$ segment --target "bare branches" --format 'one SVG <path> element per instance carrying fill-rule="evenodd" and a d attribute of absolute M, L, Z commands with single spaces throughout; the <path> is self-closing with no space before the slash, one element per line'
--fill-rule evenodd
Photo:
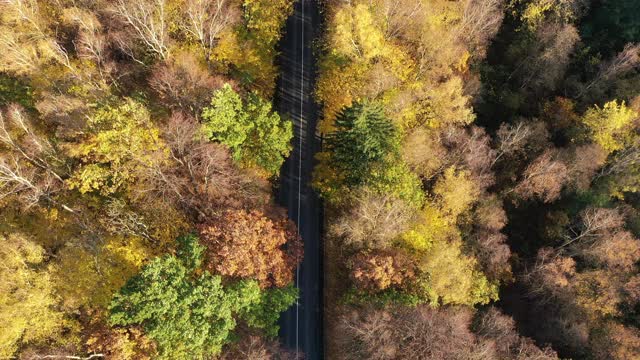
<path fill-rule="evenodd" d="M 346 245 L 356 248 L 373 249 L 383 249 L 389 247 L 392 240 L 408 226 L 415 214 L 413 209 L 407 205 L 404 201 L 397 199 L 390 195 L 379 195 L 365 188 L 359 191 L 353 202 L 355 206 L 350 209 L 332 224 L 328 232 L 334 236 L 342 237 Z"/>
<path fill-rule="evenodd" d="M 495 35 L 499 29 L 504 17 L 504 0 L 467 0 L 462 17 L 462 22 L 458 30 L 458 34 L 469 47 L 471 52 L 476 56 L 483 57 L 486 48 L 489 42 Z"/>
<path fill-rule="evenodd" d="M 162 59 L 166 59 L 169 54 L 168 41 L 169 43 L 168 24 L 166 10 L 166 0 L 142 0 L 136 1 L 120 0 L 116 0 L 114 4 L 114 12 L 126 23 L 131 34 L 139 41 L 150 51 L 154 53 Z M 127 41 L 121 38 L 120 41 Z"/>
<path fill-rule="evenodd" d="M 184 32 L 196 40 L 207 54 L 215 45 L 222 31 L 229 27 L 239 19 L 240 15 L 234 5 L 233 0 L 187 0 L 185 4 L 184 11 L 180 26 Z"/>
<path fill-rule="evenodd" d="M 636 68 L 640 67 L 640 43 L 632 44 L 634 43 L 625 44 L 625 48 L 612 59 L 602 64 L 598 73 L 594 79 L 584 88 L 580 94 L 581 95 L 597 84 L 609 81 L 616 77 L 624 74 Z"/>
<path fill-rule="evenodd" d="M 577 241 L 592 243 L 598 238 L 602 236 L 607 232 L 620 227 L 624 224 L 624 218 L 619 209 L 594 208 L 590 207 L 583 211 L 580 216 L 580 223 L 575 227 L 570 229 L 570 234 L 567 239 L 559 248 L 567 247 Z"/>
<path fill-rule="evenodd" d="M 525 199 L 530 199 L 535 197 L 539 198 L 546 203 L 554 201 L 558 198 L 563 187 L 568 179 L 568 169 L 566 165 L 557 159 L 557 149 L 551 149 L 546 151 L 531 163 L 526 169 L 520 182 L 514 189 L 516 193 Z"/>
<path fill-rule="evenodd" d="M 0 111 L 0 143 L 7 151 L 0 154 L 0 199 L 12 195 L 18 195 L 28 208 L 38 203 L 43 198 L 51 198 L 53 192 L 61 188 L 64 180 L 55 170 L 51 160 L 56 161 L 55 150 L 46 138 L 39 136 L 35 133 L 32 125 L 20 107 L 12 104 L 5 112 Z"/>

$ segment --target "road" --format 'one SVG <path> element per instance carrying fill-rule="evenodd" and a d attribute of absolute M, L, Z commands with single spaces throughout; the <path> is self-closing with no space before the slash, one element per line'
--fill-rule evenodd
<path fill-rule="evenodd" d="M 320 142 L 315 133 L 318 112 L 312 97 L 316 69 L 312 48 L 313 41 L 318 33 L 320 18 L 315 0 L 298 0 L 295 4 L 294 14 L 287 21 L 284 36 L 280 45 L 279 63 L 281 75 L 276 96 L 276 106 L 281 115 L 288 117 L 294 124 L 293 149 L 291 155 L 282 168 L 280 188 L 278 194 L 279 202 L 288 209 L 289 216 L 297 225 L 304 244 L 305 253 L 303 262 L 296 272 L 296 284 L 300 291 L 299 302 L 283 314 L 280 320 L 280 337 L 285 346 L 303 353 L 305 360 L 323 359 L 323 324 L 322 311 L 323 307 L 322 238 L 322 203 L 310 186 L 315 154 L 320 148 Z"/>

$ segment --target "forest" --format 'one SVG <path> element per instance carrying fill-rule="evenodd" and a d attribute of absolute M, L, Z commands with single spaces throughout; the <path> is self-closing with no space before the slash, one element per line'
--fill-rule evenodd
<path fill-rule="evenodd" d="M 291 149 L 292 123 L 273 110 L 272 101 L 278 72 L 274 61 L 281 30 L 293 7 L 292 0 L 51 0 L 1 0 L 0 5 L 0 313 L 0 359 L 253 359 L 288 356 L 277 340 L 279 314 L 297 300 L 297 289 L 292 286 L 293 271 L 302 258 L 302 245 L 294 225 L 272 199 L 272 182 Z"/>
<path fill-rule="evenodd" d="M 323 23 L 313 48 L 318 60 L 313 96 L 321 110 L 317 133 L 324 139 L 311 184 L 324 203 L 324 338 L 326 359 L 543 360 L 549 359 L 640 360 L 640 5 L 634 0 L 319 0 Z M 282 165 L 291 154 L 294 124 L 274 108 L 277 82 L 282 71 L 277 60 L 285 22 L 293 13 L 296 0 L 0 0 L 0 359 L 214 359 L 289 360 L 305 358 L 279 341 L 279 316 L 298 301 L 295 273 L 304 256 L 304 240 L 274 196 Z"/>
<path fill-rule="evenodd" d="M 326 261 L 326 293 L 327 359 L 640 359 L 640 218 L 638 193 L 640 189 L 640 7 L 635 0 L 557 0 L 329 0 L 324 2 L 325 21 L 320 49 L 319 74 L 315 95 L 323 110 L 318 130 L 325 136 L 313 183 L 327 206 Z"/>

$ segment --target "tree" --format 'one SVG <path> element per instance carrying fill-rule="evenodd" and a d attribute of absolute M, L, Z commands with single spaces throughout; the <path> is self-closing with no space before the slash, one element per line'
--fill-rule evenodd
<path fill-rule="evenodd" d="M 239 208 L 247 206 L 261 208 L 269 202 L 269 185 L 266 181 L 235 166 L 228 148 L 223 145 L 209 142 L 202 134 L 200 125 L 194 118 L 175 111 L 164 128 L 163 137 L 167 145 L 171 161 L 167 161 L 163 158 L 153 157 L 151 165 L 144 168 L 144 172 L 140 175 L 142 179 L 132 190 L 138 200 L 142 202 L 159 200 L 170 205 L 178 204 L 188 215 L 199 221 L 204 221 L 226 207 Z"/>
<path fill-rule="evenodd" d="M 43 267 L 45 260 L 45 250 L 31 240 L 18 233 L 0 237 L 0 264 L 0 320 L 0 357 L 7 358 L 12 358 L 19 345 L 58 338 L 64 327 L 64 315 L 57 308 L 57 303 L 50 275 Z"/>
<path fill-rule="evenodd" d="M 149 79 L 149 85 L 159 96 L 163 104 L 170 108 L 179 109 L 190 112 L 196 116 L 199 116 L 202 110 L 210 100 L 210 93 L 212 89 L 220 88 L 224 82 L 221 78 L 210 75 L 208 70 L 203 65 L 199 63 L 196 57 L 189 53 L 184 52 L 173 55 L 165 61 L 156 65 Z"/>
<path fill-rule="evenodd" d="M 161 59 L 166 59 L 169 55 L 169 34 L 168 5 L 166 0 L 144 0 L 135 2 L 131 2 L 124 0 L 116 0 L 113 5 L 113 11 L 126 26 L 127 36 L 138 41 L 146 50 L 157 56 Z M 137 59 L 128 44 L 129 39 L 120 38 L 120 46 L 135 59 Z"/>
<path fill-rule="evenodd" d="M 462 241 L 455 239 L 447 241 L 436 241 L 421 256 L 418 261 L 418 268 L 429 276 L 425 282 L 422 295 L 433 305 L 444 304 L 464 304 L 468 305 L 479 304 L 485 304 L 498 298 L 498 289 L 496 283 L 489 282 L 485 275 L 479 270 L 477 261 L 474 257 L 463 254 Z"/>
<path fill-rule="evenodd" d="M 491 0 L 487 1 L 473 0 L 468 0 L 465 5 L 461 24 L 459 30 L 460 36 L 467 45 L 470 53 L 477 58 L 483 58 L 487 47 L 490 41 L 497 33 L 504 18 L 505 0 Z"/>
<path fill-rule="evenodd" d="M 486 341 L 491 342 L 496 352 L 496 358 L 503 359 L 526 360 L 532 359 L 543 360 L 549 360 L 558 359 L 557 353 L 548 347 L 541 349 L 536 346 L 532 339 L 523 337 L 519 335 L 516 329 L 516 322 L 511 318 L 503 314 L 494 307 L 490 307 L 485 311 L 481 312 L 474 320 L 473 325 L 474 332 L 482 339 Z"/>
<path fill-rule="evenodd" d="M 10 196 L 14 196 L 21 200 L 22 204 L 27 208 L 38 204 L 41 200 L 53 201 L 53 195 L 62 189 L 65 174 L 60 169 L 64 163 L 64 160 L 56 147 L 51 143 L 47 137 L 39 134 L 31 119 L 19 105 L 14 104 L 7 107 L 5 111 L 0 111 L 0 151 L 4 148 L 5 152 L 0 153 L 0 199 Z"/>
<path fill-rule="evenodd" d="M 624 101 L 619 103 L 616 99 L 607 103 L 603 107 L 595 106 L 587 111 L 583 116 L 581 120 L 588 133 L 588 137 L 598 144 L 609 153 L 622 149 L 634 140 L 635 121 L 640 115 L 635 111 L 627 107 Z"/>
<path fill-rule="evenodd" d="M 278 336 L 279 327 L 278 322 L 282 313 L 298 300 L 298 289 L 291 284 L 283 288 L 277 288 L 267 289 L 262 291 L 260 297 L 254 306 L 242 311 L 240 315 L 247 324 L 252 327 L 262 329 L 268 337 L 275 338 Z"/>
<path fill-rule="evenodd" d="M 281 31 L 285 21 L 293 11 L 293 1 L 289 0 L 244 0 L 243 5 L 245 8 L 245 19 L 247 23 L 247 28 L 258 45 L 265 49 L 272 49 L 281 36 Z"/>
<path fill-rule="evenodd" d="M 546 203 L 552 202 L 558 198 L 563 187 L 568 179 L 568 170 L 566 165 L 561 161 L 557 159 L 558 153 L 557 149 L 551 149 L 546 151 L 527 166 L 520 181 L 514 189 L 516 194 L 525 199 L 538 198 Z"/>
<path fill-rule="evenodd" d="M 223 360 L 253 359 L 258 360 L 299 360 L 300 356 L 280 346 L 276 341 L 265 339 L 259 336 L 251 334 L 244 336 L 238 341 L 227 346 L 220 358 Z"/>
<path fill-rule="evenodd" d="M 205 271 L 196 275 L 194 273 L 201 263 L 201 255 L 204 250 L 198 243 L 196 236 L 188 236 L 180 239 L 181 247 L 178 256 L 167 255 L 156 259 L 144 266 L 139 274 L 130 279 L 127 283 L 114 297 L 109 307 L 111 324 L 117 326 L 140 325 L 148 337 L 157 343 L 160 359 L 203 359 L 220 353 L 222 346 L 230 341 L 230 335 L 236 325 L 235 316 L 251 307 L 260 298 L 260 292 L 257 282 L 245 281 L 229 285 L 223 286 L 220 276 L 214 276 Z"/>
<path fill-rule="evenodd" d="M 397 198 L 390 194 L 379 194 L 366 187 L 356 191 L 350 202 L 354 204 L 329 225 L 329 234 L 343 239 L 345 245 L 353 248 L 375 249 L 386 248 L 392 245 L 392 241 L 396 239 L 398 235 L 407 230 L 411 222 L 415 217 L 415 209 L 411 207 L 404 201 Z"/>
<path fill-rule="evenodd" d="M 107 320 L 102 312 L 94 312 L 85 315 L 89 320 L 83 321 L 85 325 L 83 332 L 88 353 L 101 354 L 105 357 L 116 360 L 127 360 L 133 358 L 143 360 L 153 360 L 157 355 L 155 345 L 150 339 L 145 336 L 140 328 L 125 329 L 112 327 L 107 324 Z"/>
<path fill-rule="evenodd" d="M 406 287 L 416 276 L 416 270 L 415 265 L 411 259 L 405 254 L 400 251 L 394 250 L 388 250 L 386 251 L 360 252 L 355 255 L 348 261 L 351 269 L 350 276 L 357 288 L 372 292 L 377 292 L 391 287 L 398 288 Z"/>
<path fill-rule="evenodd" d="M 477 200 L 480 194 L 478 186 L 469 176 L 468 172 L 464 171 L 456 171 L 455 167 L 451 167 L 444 171 L 443 175 L 436 183 L 433 189 L 433 192 L 441 209 L 452 222 L 455 222 L 457 217 L 469 209 L 473 202 Z"/>
<path fill-rule="evenodd" d="M 337 329 L 343 335 L 337 340 L 340 358 L 345 360 L 366 359 L 378 360 L 389 359 L 483 359 L 494 359 L 491 349 L 479 341 L 470 329 L 472 314 L 467 308 L 458 308 L 434 309 L 426 306 L 380 309 L 369 307 L 344 311 L 339 315 Z"/>
<path fill-rule="evenodd" d="M 293 279 L 295 269 L 302 258 L 302 244 L 293 223 L 282 215 L 270 218 L 260 211 L 228 210 L 221 217 L 213 219 L 199 229 L 203 242 L 206 247 L 207 267 L 222 275 L 246 279 L 256 279 L 262 288 L 274 286 L 283 287 L 289 284 Z"/>
<path fill-rule="evenodd" d="M 97 309 L 106 307 L 114 294 L 125 284 L 126 280 L 135 275 L 154 252 L 140 237 L 109 236 L 98 244 L 89 244 L 77 241 L 68 241 L 58 250 L 56 262 L 49 265 L 49 269 L 56 292 L 60 294 L 61 306 L 65 311 L 73 312 L 83 308 L 90 308 Z"/>
<path fill-rule="evenodd" d="M 223 31 L 227 31 L 229 28 L 237 23 L 240 17 L 240 9 L 237 8 L 237 2 L 230 0 L 189 0 L 185 2 L 181 16 L 179 18 L 178 25 L 183 32 L 193 41 L 198 43 L 205 53 L 205 58 L 209 59 L 211 50 L 215 47 Z"/>
<path fill-rule="evenodd" d="M 91 133 L 80 142 L 68 145 L 68 151 L 71 156 L 79 159 L 82 164 L 68 181 L 69 187 L 78 189 L 82 193 L 97 191 L 104 195 L 109 195 L 121 190 L 134 181 L 140 171 L 151 164 L 156 156 L 163 157 L 164 153 L 164 145 L 160 139 L 158 129 L 151 123 L 149 112 L 143 105 L 131 99 L 126 99 L 123 103 L 116 106 L 107 106 L 98 110 L 90 120 Z"/>
<path fill-rule="evenodd" d="M 370 174 L 372 165 L 383 160 L 389 155 L 393 156 L 398 150 L 398 141 L 394 126 L 385 116 L 379 104 L 365 102 L 356 104 L 342 110 L 336 119 L 335 124 L 336 130 L 326 137 L 326 151 L 331 154 L 331 164 L 344 178 L 344 183 L 349 186 L 359 185 L 365 181 Z"/>
<path fill-rule="evenodd" d="M 272 105 L 255 94 L 249 94 L 248 99 L 244 102 L 238 93 L 233 90 L 229 84 L 225 84 L 221 89 L 215 92 L 211 101 L 211 106 L 204 109 L 202 115 L 204 121 L 203 130 L 207 137 L 228 146 L 232 151 L 234 159 L 246 167 L 258 167 L 270 176 L 277 174 L 285 158 L 291 151 L 290 142 L 293 136 L 292 122 L 282 120 L 276 112 L 272 112 Z"/>

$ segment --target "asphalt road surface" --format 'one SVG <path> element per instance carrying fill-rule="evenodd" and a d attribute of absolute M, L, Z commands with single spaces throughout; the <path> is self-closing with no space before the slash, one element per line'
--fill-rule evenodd
<path fill-rule="evenodd" d="M 276 96 L 276 105 L 280 114 L 289 118 L 294 124 L 293 151 L 281 170 L 281 182 L 278 196 L 280 203 L 288 209 L 289 216 L 297 225 L 304 244 L 304 260 L 296 272 L 296 285 L 300 291 L 300 297 L 297 303 L 282 315 L 280 321 L 281 328 L 280 333 L 281 340 L 286 347 L 303 353 L 305 360 L 323 359 L 323 349 L 322 286 L 323 282 L 322 265 L 322 204 L 310 185 L 315 153 L 320 149 L 320 141 L 315 133 L 317 118 L 317 109 L 312 96 L 316 69 L 312 46 L 319 29 L 319 16 L 316 0 L 298 0 L 295 4 L 295 11 L 287 21 L 284 36 L 281 42 L 279 62 L 281 75 Z"/>

